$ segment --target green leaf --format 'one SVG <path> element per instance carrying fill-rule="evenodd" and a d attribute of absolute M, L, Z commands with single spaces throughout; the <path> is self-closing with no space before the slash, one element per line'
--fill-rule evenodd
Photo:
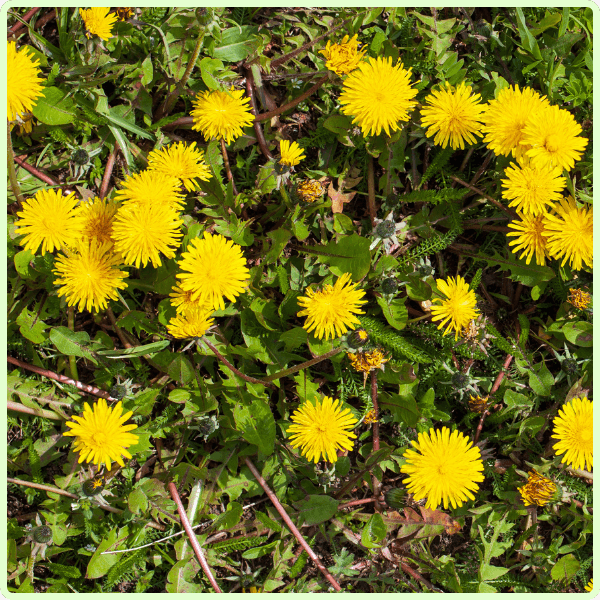
<path fill-rule="evenodd" d="M 177 562 L 176 562 L 170 570 L 167 577 L 168 582 L 165 587 L 167 593 L 187 594 L 194 593 L 201 593 L 205 591 L 204 585 L 193 581 L 200 569 L 200 564 L 195 560 L 191 560 L 187 557 Z"/>
<path fill-rule="evenodd" d="M 48 337 L 43 331 L 48 328 L 47 324 L 40 320 L 38 314 L 30 311 L 26 306 L 17 318 L 16 322 L 20 327 L 20 331 L 21 335 L 32 342 L 38 344 L 44 342 Z"/>
<path fill-rule="evenodd" d="M 380 407 L 390 410 L 394 416 L 396 422 L 402 422 L 409 427 L 415 427 L 419 420 L 420 416 L 416 401 L 412 394 L 401 396 L 395 393 L 381 394 L 379 401 Z"/>
<path fill-rule="evenodd" d="M 540 396 L 549 396 L 554 382 L 554 378 L 544 363 L 542 362 L 536 364 L 528 371 L 529 375 L 529 385 L 536 394 Z"/>
<path fill-rule="evenodd" d="M 98 364 L 91 351 L 86 347 L 90 342 L 89 335 L 85 332 L 74 332 L 66 327 L 59 326 L 52 329 L 49 335 L 51 341 L 60 352 L 68 356 L 76 356 L 86 358 L 96 364 Z"/>
<path fill-rule="evenodd" d="M 323 495 L 309 495 L 307 499 L 294 504 L 299 509 L 299 522 L 304 521 L 308 525 L 315 525 L 329 520 L 336 514 L 339 501 L 329 496 Z"/>
<path fill-rule="evenodd" d="M 122 559 L 121 555 L 117 554 L 101 554 L 110 548 L 115 550 L 118 537 L 118 531 L 115 526 L 110 532 L 102 541 L 90 559 L 85 576 L 90 579 L 95 579 L 104 576 L 112 566 Z"/>
<path fill-rule="evenodd" d="M 31 268 L 31 262 L 33 261 L 34 257 L 33 253 L 29 250 L 24 250 L 17 253 L 14 257 L 14 262 L 17 272 L 22 278 L 26 279 L 30 279 L 35 278 L 35 272 Z"/>
<path fill-rule="evenodd" d="M 387 528 L 381 514 L 374 513 L 364 527 L 361 534 L 361 543 L 367 548 L 379 548 L 387 533 Z"/>
<path fill-rule="evenodd" d="M 476 255 L 469 255 L 486 261 L 492 266 L 498 266 L 503 271 L 510 271 L 510 279 L 514 281 L 520 282 L 529 287 L 533 287 L 551 279 L 555 276 L 554 270 L 547 266 L 541 266 L 531 263 L 527 265 L 526 261 L 519 259 L 512 253 L 506 258 L 502 257 L 498 252 L 495 252 L 493 258 L 482 254 Z"/>
<path fill-rule="evenodd" d="M 183 385 L 185 385 L 194 379 L 194 368 L 189 360 L 185 355 L 178 353 L 175 358 L 168 367 L 168 373 L 171 378 Z"/>
<path fill-rule="evenodd" d="M 233 27 L 222 32 L 221 39 L 218 46 L 215 46 L 212 52 L 213 58 L 231 62 L 237 62 L 246 58 L 253 49 L 253 45 L 250 40 L 253 36 L 251 35 L 255 29 L 250 27 Z"/>
<path fill-rule="evenodd" d="M 241 504 L 231 501 L 227 507 L 226 512 L 220 514 L 210 526 L 211 530 L 221 531 L 235 527 L 239 523 L 243 513 L 243 508 Z"/>
<path fill-rule="evenodd" d="M 116 125 L 133 133 L 141 137 L 155 141 L 154 140 L 156 139 L 154 135 L 150 133 L 131 122 L 115 114 L 113 110 L 106 113 L 102 113 L 105 117 Z"/>
<path fill-rule="evenodd" d="M 199 64 L 202 80 L 209 89 L 214 90 L 220 90 L 221 87 L 218 81 L 215 77 L 216 74 L 223 69 L 223 62 L 220 60 L 208 57 L 204 57 Z"/>
<path fill-rule="evenodd" d="M 121 350 L 101 350 L 96 353 L 99 355 L 105 356 L 108 358 L 117 359 L 138 357 L 141 356 L 146 356 L 159 352 L 170 345 L 170 340 L 161 340 L 159 341 L 144 345 Z"/>
<path fill-rule="evenodd" d="M 556 581 L 563 580 L 571 580 L 579 570 L 580 564 L 576 557 L 572 554 L 568 554 L 559 559 L 551 570 L 551 578 Z"/>
<path fill-rule="evenodd" d="M 149 505 L 147 495 L 139 487 L 131 492 L 128 496 L 128 507 L 131 512 L 136 515 L 140 513 L 145 513 Z"/>
<path fill-rule="evenodd" d="M 323 126 L 324 128 L 337 134 L 343 134 L 348 132 L 351 127 L 352 121 L 350 117 L 343 115 L 331 115 L 324 121 Z"/>
<path fill-rule="evenodd" d="M 481 579 L 485 581 L 494 580 L 500 577 L 508 572 L 510 570 L 507 568 L 494 566 L 489 564 L 481 566 L 480 575 Z"/>
<path fill-rule="evenodd" d="M 369 249 L 370 244 L 369 240 L 356 234 L 341 238 L 338 243 L 334 240 L 325 246 L 318 248 L 317 254 L 319 261 L 329 265 L 333 273 L 338 276 L 349 273 L 353 281 L 360 281 L 368 272 L 370 267 L 371 257 Z M 307 251 L 307 249 L 302 249 L 302 251 Z"/>
<path fill-rule="evenodd" d="M 268 544 L 261 546 L 249 549 L 242 553 L 242 558 L 249 560 L 258 558 L 272 553 L 275 548 L 279 542 L 279 540 L 275 540 Z"/>
<path fill-rule="evenodd" d="M 289 230 L 283 229 L 278 229 L 268 233 L 267 236 L 271 241 L 271 247 L 269 251 L 266 255 L 264 261 L 267 264 L 273 263 L 277 261 L 284 249 L 287 243 L 292 236 L 292 234 Z"/>
<path fill-rule="evenodd" d="M 251 407 L 239 405 L 234 408 L 234 417 L 237 429 L 248 442 L 257 445 L 259 449 L 264 455 L 268 455 L 272 454 L 274 447 L 276 430 L 274 417 L 267 403 L 262 400 L 257 399 L 252 402 Z"/>
<path fill-rule="evenodd" d="M 48 87 L 43 89 L 43 95 L 37 99 L 36 103 L 32 110 L 33 115 L 44 124 L 53 126 L 71 124 L 77 117 L 77 112 L 73 98 L 66 98 L 66 93 L 56 87 Z"/>
<path fill-rule="evenodd" d="M 286 352 L 296 349 L 302 345 L 307 343 L 308 335 L 307 331 L 301 327 L 296 327 L 292 329 L 281 334 L 279 338 L 285 345 Z"/>
<path fill-rule="evenodd" d="M 593 347 L 593 326 L 591 323 L 584 321 L 578 321 L 576 322 L 567 322 L 562 328 L 562 332 L 568 341 L 581 347 Z"/>
<path fill-rule="evenodd" d="M 391 326 L 397 330 L 400 330 L 404 328 L 408 319 L 408 311 L 405 305 L 406 298 L 398 298 L 394 299 L 389 302 L 381 296 L 376 298 L 378 304 L 381 308 L 386 319 Z"/>

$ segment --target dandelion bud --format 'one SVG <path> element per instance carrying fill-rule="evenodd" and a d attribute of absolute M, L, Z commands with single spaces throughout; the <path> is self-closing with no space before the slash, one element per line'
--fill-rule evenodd
<path fill-rule="evenodd" d="M 46 544 L 52 540 L 52 531 L 50 527 L 46 526 L 41 526 L 35 528 L 32 533 L 33 538 L 35 542 L 42 544 Z"/>

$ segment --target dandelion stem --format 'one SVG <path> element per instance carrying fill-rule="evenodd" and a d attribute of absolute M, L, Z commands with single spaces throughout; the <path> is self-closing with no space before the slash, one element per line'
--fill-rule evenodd
<path fill-rule="evenodd" d="M 375 192 L 374 169 L 374 164 L 373 157 L 369 154 L 368 171 L 368 194 L 367 205 L 372 227 L 375 227 L 376 210 L 375 199 Z"/>
<path fill-rule="evenodd" d="M 264 381 L 269 382 L 282 378 L 314 365 L 338 354 L 344 350 L 341 348 L 337 348 L 324 354 L 293 367 L 288 368 L 266 377 Z"/>
<path fill-rule="evenodd" d="M 252 110 L 252 114 L 256 115 L 258 114 L 254 89 L 255 84 L 251 68 L 246 68 L 246 88 L 248 96 L 249 97 Z M 262 153 L 268 160 L 272 160 L 273 156 L 269 151 L 260 122 L 255 119 L 253 125 L 257 137 L 257 141 Z"/>
<path fill-rule="evenodd" d="M 59 183 L 49 176 L 30 165 L 23 159 L 27 156 L 21 157 L 14 156 L 14 160 L 19 166 L 23 168 L 36 177 L 40 180 L 46 183 L 51 186 L 59 186 Z"/>
<path fill-rule="evenodd" d="M 304 538 L 298 529 L 294 524 L 284 508 L 259 472 L 249 458 L 245 458 L 245 462 L 248 467 L 269 498 L 271 500 L 287 526 L 327 580 L 328 580 L 337 592 L 343 589 L 323 564 Z"/>
<path fill-rule="evenodd" d="M 211 585 L 216 593 L 222 593 L 222 592 L 213 574 L 189 522 L 184 508 L 178 493 L 176 485 L 172 482 L 169 482 L 168 488 L 172 498 L 176 504 L 180 519 L 198 560 Z"/>
<path fill-rule="evenodd" d="M 15 160 L 12 144 L 10 125 L 11 124 L 7 123 L 7 162 L 9 179 L 14 196 L 18 202 L 23 202 L 24 199 L 21 193 L 16 174 L 15 165 L 14 166 Z"/>
<path fill-rule="evenodd" d="M 227 175 L 228 179 L 232 184 L 233 194 L 237 196 L 238 193 L 236 188 L 231 169 L 229 161 L 225 142 L 222 137 L 220 141 L 221 143 L 221 148 Z"/>
<path fill-rule="evenodd" d="M 503 205 L 498 201 L 493 198 L 481 190 L 470 184 L 451 174 L 450 178 L 460 184 L 476 193 L 480 195 L 499 209 L 507 214 L 513 219 L 518 217 L 516 213 L 511 209 Z"/>
<path fill-rule="evenodd" d="M 371 393 L 375 418 L 376 419 L 373 424 L 373 451 L 376 451 L 380 449 L 379 429 L 379 424 L 378 417 L 379 419 L 378 400 L 377 374 L 377 370 L 373 370 L 371 373 Z M 375 493 L 376 497 L 378 494 L 376 491 Z"/>
<path fill-rule="evenodd" d="M 117 153 L 119 149 L 118 142 L 115 142 L 114 150 L 110 154 L 108 158 L 99 193 L 100 199 L 102 199 L 106 196 L 113 171 L 115 163 Z"/>
<path fill-rule="evenodd" d="M 498 375 L 496 379 L 490 392 L 490 395 L 494 394 L 499 388 L 504 377 L 506 371 L 510 365 L 513 358 L 513 356 L 509 354 L 506 357 L 501 370 Z"/>
<path fill-rule="evenodd" d="M 71 377 L 75 380 L 79 380 L 78 373 L 76 363 L 76 355 L 69 355 L 69 364 Z M 74 307 L 70 306 L 68 309 L 68 327 L 71 331 L 75 332 L 75 324 Z"/>
<path fill-rule="evenodd" d="M 41 7 L 34 7 L 24 15 L 21 18 L 23 22 L 18 22 L 12 26 L 8 32 L 9 38 L 16 33 L 24 26 L 26 22 L 27 22 L 39 11 Z M 10 14 L 7 16 L 11 16 Z"/>

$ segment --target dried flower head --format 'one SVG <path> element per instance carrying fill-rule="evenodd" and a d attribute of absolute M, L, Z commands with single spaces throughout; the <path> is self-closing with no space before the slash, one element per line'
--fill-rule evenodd
<path fill-rule="evenodd" d="M 546 505 L 555 495 L 557 491 L 557 486 L 553 481 L 543 476 L 534 469 L 528 472 L 528 482 L 522 487 L 518 488 L 525 506 L 535 505 L 540 506 Z"/>
<path fill-rule="evenodd" d="M 303 181 L 296 186 L 296 193 L 299 198 L 305 202 L 312 203 L 318 200 L 323 196 L 325 189 L 323 185 L 317 180 L 312 179 Z"/>
<path fill-rule="evenodd" d="M 567 299 L 574 307 L 579 309 L 584 310 L 588 308 L 590 304 L 592 299 L 591 295 L 587 292 L 583 290 L 579 289 L 570 288 L 569 291 L 570 293 Z"/>

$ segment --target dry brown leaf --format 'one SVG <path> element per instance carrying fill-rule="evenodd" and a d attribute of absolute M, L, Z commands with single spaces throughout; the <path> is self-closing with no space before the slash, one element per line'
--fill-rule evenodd
<path fill-rule="evenodd" d="M 356 192 L 351 192 L 345 193 L 337 191 L 334 187 L 332 182 L 328 189 L 328 195 L 332 201 L 332 212 L 335 214 L 339 214 L 343 213 L 343 207 L 344 203 L 350 202 L 356 194 Z"/>

